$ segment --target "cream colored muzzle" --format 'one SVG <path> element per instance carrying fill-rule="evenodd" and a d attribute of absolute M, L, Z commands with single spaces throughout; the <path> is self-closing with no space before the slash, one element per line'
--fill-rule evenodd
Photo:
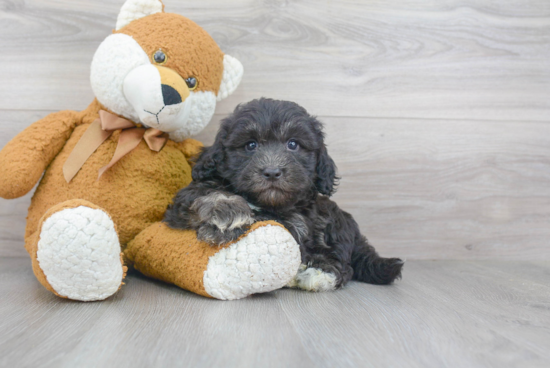
<path fill-rule="evenodd" d="M 140 122 L 149 127 L 155 128 L 169 133 L 180 129 L 186 125 L 188 121 L 191 109 L 191 105 L 188 100 L 190 92 L 184 79 L 175 71 L 166 67 L 149 64 L 145 64 L 137 67 L 130 71 L 124 80 L 123 85 L 124 96 L 133 108 L 139 117 Z"/>

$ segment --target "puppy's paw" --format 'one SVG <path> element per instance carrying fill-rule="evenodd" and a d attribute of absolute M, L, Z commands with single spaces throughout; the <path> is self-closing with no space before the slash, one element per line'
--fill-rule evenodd
<path fill-rule="evenodd" d="M 228 195 L 216 192 L 205 196 L 197 198 L 193 203 L 191 210 L 195 212 L 198 217 L 198 228 L 197 233 L 198 239 L 213 244 L 223 244 L 234 240 L 244 233 L 249 226 L 254 222 L 253 213 L 245 199 L 236 195 Z"/>
<path fill-rule="evenodd" d="M 307 267 L 306 265 L 302 264 L 297 274 L 287 285 L 287 287 L 295 288 L 315 292 L 319 292 L 335 290 L 338 283 L 336 275 L 330 272 L 325 272 L 321 269 L 313 267 Z"/>
<path fill-rule="evenodd" d="M 197 231 L 197 239 L 208 243 L 212 245 L 219 245 L 228 243 L 233 241 L 237 239 L 245 233 L 246 229 L 242 228 L 228 229 L 223 231 L 215 225 L 205 223 L 205 224 L 200 225 Z"/>

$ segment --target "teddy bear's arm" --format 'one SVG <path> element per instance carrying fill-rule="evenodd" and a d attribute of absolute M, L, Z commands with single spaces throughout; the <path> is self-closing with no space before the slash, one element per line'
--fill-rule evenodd
<path fill-rule="evenodd" d="M 0 198 L 11 199 L 21 197 L 30 191 L 40 178 L 45 169 L 62 149 L 78 122 L 78 113 L 74 111 L 63 111 L 50 114 L 29 126 L 10 141 L 0 152 Z"/>
<path fill-rule="evenodd" d="M 184 155 L 191 166 L 194 164 L 193 158 L 198 157 L 202 150 L 203 146 L 201 142 L 194 139 L 188 138 L 183 141 L 178 143 L 178 148 Z"/>

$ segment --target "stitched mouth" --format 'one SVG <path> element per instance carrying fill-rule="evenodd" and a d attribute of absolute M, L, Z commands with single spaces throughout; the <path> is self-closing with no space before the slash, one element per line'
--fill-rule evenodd
<path fill-rule="evenodd" d="M 154 113 L 144 109 L 144 112 L 154 115 L 156 117 L 157 123 L 158 124 L 160 125 L 160 122 L 158 117 L 161 112 L 163 111 L 166 106 L 165 104 L 157 113 Z"/>

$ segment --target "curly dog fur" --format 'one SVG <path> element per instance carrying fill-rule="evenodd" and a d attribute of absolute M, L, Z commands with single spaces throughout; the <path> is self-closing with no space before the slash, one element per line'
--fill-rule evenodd
<path fill-rule="evenodd" d="M 203 149 L 193 169 L 193 183 L 178 192 L 166 213 L 164 221 L 172 228 L 196 230 L 198 238 L 213 244 L 226 243 L 239 237 L 254 221 L 275 220 L 284 225 L 300 245 L 303 265 L 291 286 L 317 291 L 339 288 L 352 279 L 374 284 L 389 284 L 401 276 L 403 261 L 397 258 L 381 258 L 361 233 L 357 224 L 350 214 L 340 209 L 329 197 L 335 192 L 337 184 L 336 166 L 327 152 L 321 123 L 303 108 L 292 102 L 262 98 L 238 106 L 232 114 L 223 120 L 213 145 Z"/>

